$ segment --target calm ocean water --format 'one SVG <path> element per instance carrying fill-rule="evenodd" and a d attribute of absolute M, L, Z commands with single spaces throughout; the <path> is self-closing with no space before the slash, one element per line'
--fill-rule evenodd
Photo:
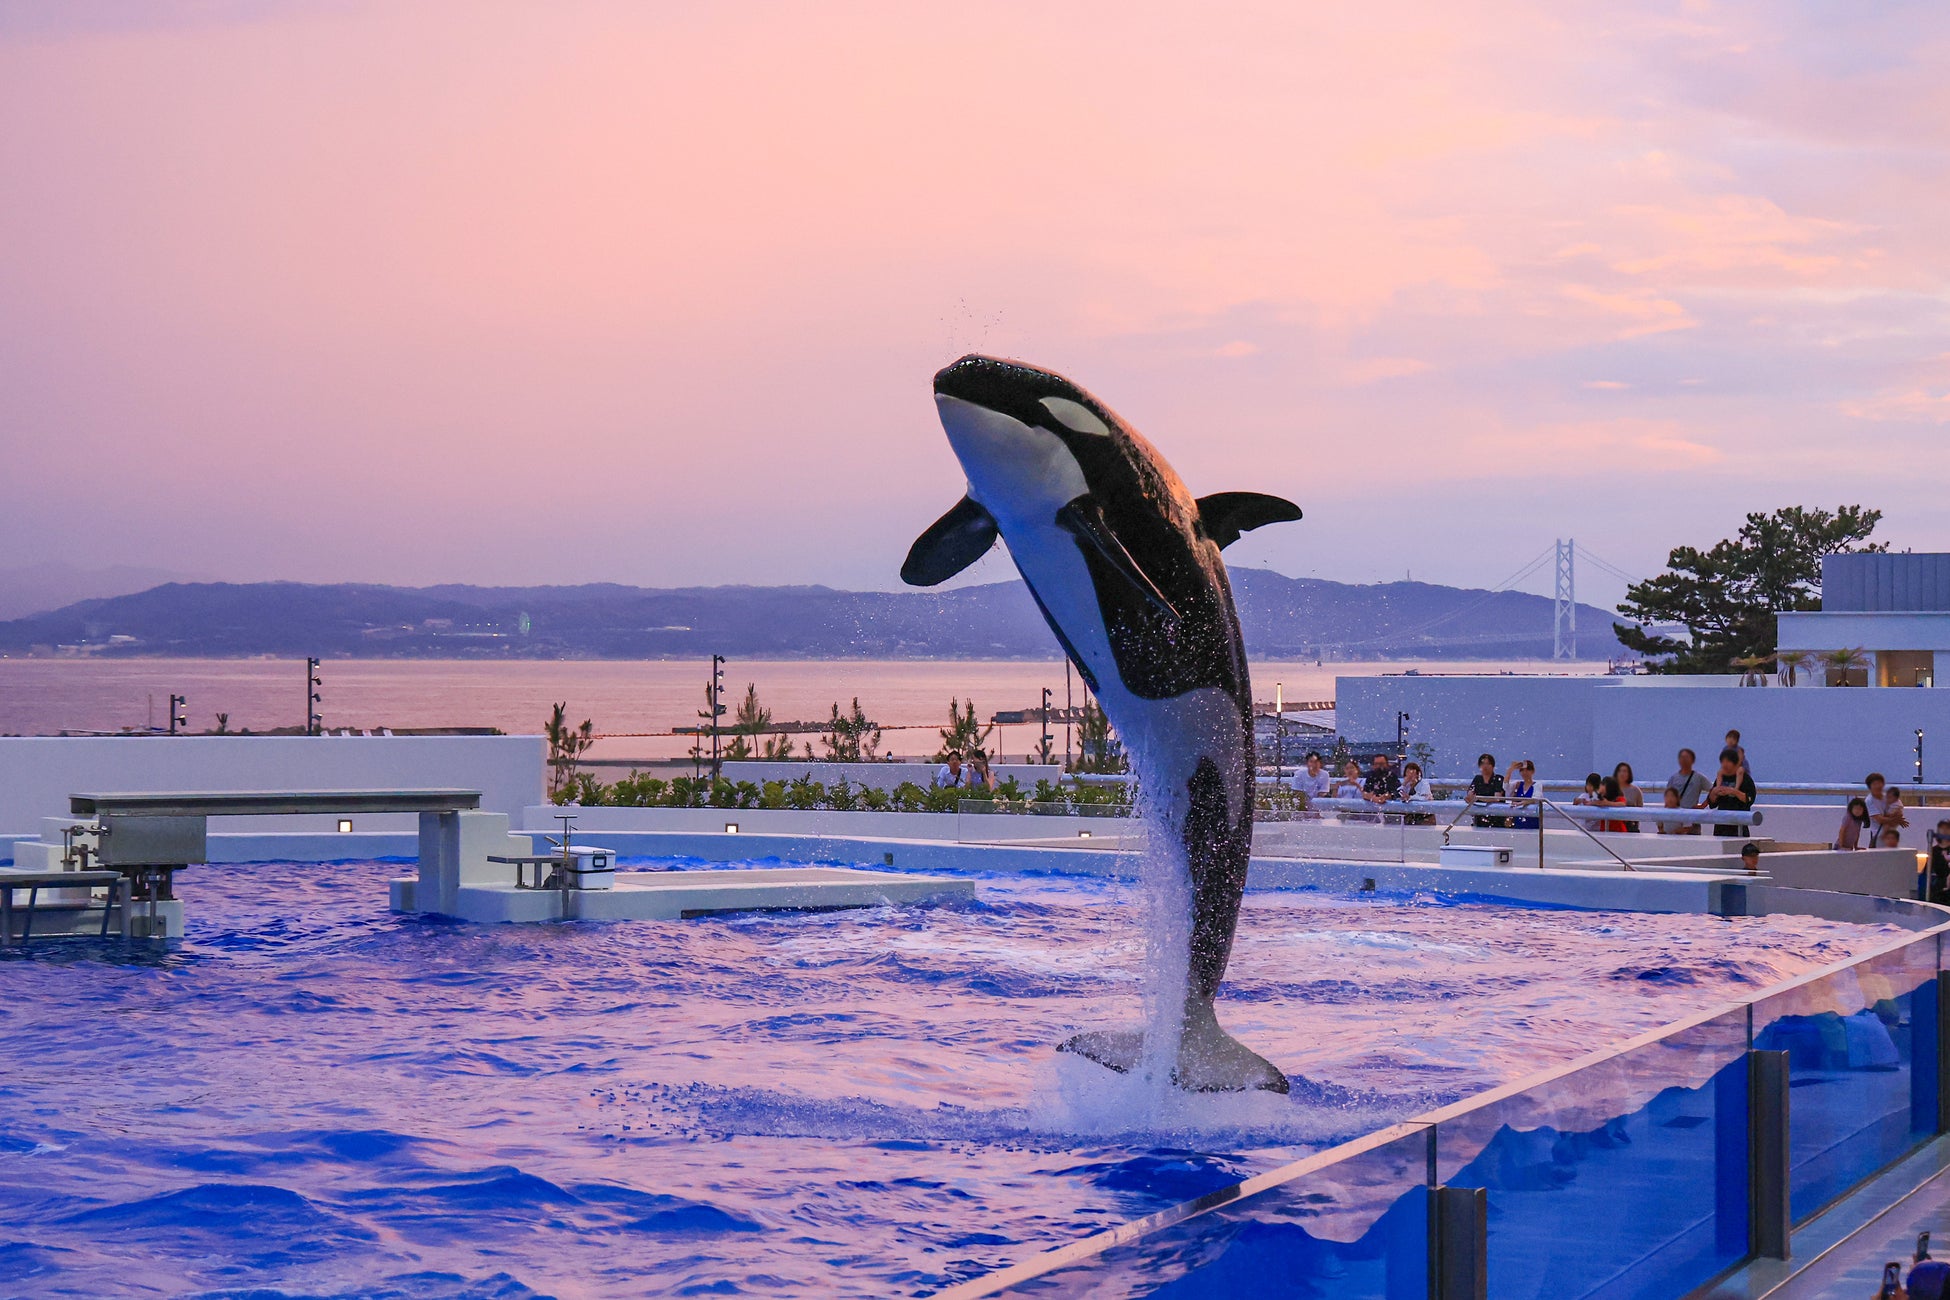
<path fill-rule="evenodd" d="M 696 722 L 709 672 L 708 664 L 684 661 L 366 661 L 326 662 L 321 710 L 327 728 L 491 726 L 513 733 L 538 733 L 554 702 L 567 701 L 573 721 L 589 718 L 607 738 L 594 752 L 598 758 L 681 757 L 690 742 L 655 733 Z M 302 725 L 306 701 L 302 661 L 133 659 L 119 660 L 0 659 L 0 734 L 49 734 L 64 730 L 115 730 L 165 724 L 170 693 L 185 695 L 191 731 L 214 729 L 221 711 L 232 730 Z M 1044 663 L 1013 661 L 732 661 L 726 679 L 735 698 L 752 683 L 778 720 L 823 720 L 836 700 L 845 707 L 856 695 L 869 716 L 884 725 L 919 728 L 887 731 L 884 746 L 899 754 L 931 753 L 951 698 L 973 698 L 980 716 L 1037 706 L 1046 686 L 1059 706 L 1066 697 L 1065 665 L 1054 658 Z M 1336 676 L 1393 672 L 1602 671 L 1602 664 L 1479 663 L 1265 663 L 1252 667 L 1255 696 L 1270 703 L 1279 682 L 1288 702 L 1331 700 Z M 1003 754 L 1020 757 L 1035 743 L 1035 726 L 1001 728 Z M 1072 678 L 1068 688 L 1078 704 L 1084 699 L 1081 683 Z"/>

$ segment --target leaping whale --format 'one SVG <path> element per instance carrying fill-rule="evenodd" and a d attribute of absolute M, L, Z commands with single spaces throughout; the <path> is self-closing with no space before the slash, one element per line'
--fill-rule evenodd
<path fill-rule="evenodd" d="M 1289 1090 L 1285 1075 L 1218 1025 L 1212 1002 L 1229 959 L 1248 867 L 1255 777 L 1250 686 L 1240 627 L 1220 551 L 1249 529 L 1302 517 L 1291 501 L 1255 493 L 1222 493 L 1195 499 L 1157 451 L 1102 402 L 1060 375 L 1020 362 L 969 354 L 936 374 L 933 388 L 942 425 L 967 477 L 967 494 L 915 541 L 900 572 L 908 585 L 935 586 L 976 562 L 1000 536 L 1054 634 L 1137 762 L 1148 810 L 1174 854 L 1181 851 L 1191 914 L 1184 931 L 1188 976 L 1173 1082 L 1192 1091 Z M 1073 1037 L 1059 1047 L 1122 1072 L 1136 1067 L 1144 1051 L 1141 1033 L 1092 1032 Z"/>

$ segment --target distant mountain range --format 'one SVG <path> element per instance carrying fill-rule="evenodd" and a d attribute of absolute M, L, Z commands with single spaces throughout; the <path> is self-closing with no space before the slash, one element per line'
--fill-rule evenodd
<path fill-rule="evenodd" d="M 714 652 L 748 658 L 1048 658 L 1056 645 L 1023 584 L 1010 582 L 935 592 L 849 592 L 820 587 L 726 587 L 657 589 L 611 585 L 520 587 L 171 583 L 135 593 L 80 601 L 52 611 L 0 622 L 0 654 L 83 654 L 115 656 L 401 658 L 702 658 Z M 1552 648 L 1552 601 L 1528 593 L 1463 589 L 1413 582 L 1353 585 L 1240 567 L 1231 572 L 1249 651 L 1255 658 L 1395 659 L 1549 658 Z M 1606 658 L 1620 653 L 1608 611 L 1579 606 L 1581 657 Z"/>
<path fill-rule="evenodd" d="M 110 597 L 143 591 L 163 583 L 193 581 L 193 576 L 155 568 L 120 566 L 90 569 L 52 560 L 25 566 L 0 568 L 0 619 L 16 619 L 45 611 L 55 610 L 83 600 Z"/>

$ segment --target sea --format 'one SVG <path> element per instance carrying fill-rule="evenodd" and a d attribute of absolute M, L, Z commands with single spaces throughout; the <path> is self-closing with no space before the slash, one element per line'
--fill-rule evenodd
<path fill-rule="evenodd" d="M 344 660 L 322 664 L 319 711 L 326 729 L 490 727 L 517 734 L 539 733 L 556 703 L 565 704 L 571 726 L 589 719 L 600 738 L 590 757 L 614 762 L 670 760 L 686 756 L 695 739 L 675 729 L 699 725 L 712 666 L 696 661 L 512 661 Z M 303 659 L 0 658 L 0 735 L 166 730 L 172 695 L 182 696 L 186 730 L 194 733 L 302 727 L 308 690 Z M 984 721 L 996 712 L 1036 709 L 1048 689 L 1053 707 L 1084 703 L 1084 684 L 1055 657 L 1047 661 L 732 660 L 724 668 L 728 705 L 734 708 L 750 685 L 776 721 L 823 722 L 836 704 L 848 713 L 854 700 L 883 730 L 881 752 L 916 757 L 934 753 L 952 700 L 971 701 Z M 1254 698 L 1270 707 L 1278 692 L 1289 710 L 1325 705 L 1334 699 L 1337 677 L 1387 674 L 1602 673 L 1606 664 L 1521 661 L 1280 662 L 1252 664 Z M 1020 761 L 1036 745 L 1041 727 L 1034 723 L 998 726 L 992 744 L 1006 761 Z"/>

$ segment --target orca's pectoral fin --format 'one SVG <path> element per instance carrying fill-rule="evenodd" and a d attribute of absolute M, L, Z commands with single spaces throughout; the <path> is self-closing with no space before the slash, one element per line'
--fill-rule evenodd
<path fill-rule="evenodd" d="M 901 578 L 907 585 L 934 586 L 953 577 L 980 559 L 994 544 L 998 536 L 996 521 L 983 506 L 965 495 L 959 502 L 920 535 L 913 544 L 900 571 Z"/>
<path fill-rule="evenodd" d="M 1271 523 L 1299 521 L 1303 513 L 1298 506 L 1282 498 L 1253 492 L 1227 492 L 1208 495 L 1196 500 L 1205 534 L 1222 549 L 1238 539 L 1242 533 Z"/>
<path fill-rule="evenodd" d="M 1098 503 L 1087 494 L 1078 497 L 1059 509 L 1056 515 L 1056 523 L 1096 553 L 1143 599 L 1164 616 L 1176 620 L 1180 615 L 1128 551 L 1109 526 Z"/>

